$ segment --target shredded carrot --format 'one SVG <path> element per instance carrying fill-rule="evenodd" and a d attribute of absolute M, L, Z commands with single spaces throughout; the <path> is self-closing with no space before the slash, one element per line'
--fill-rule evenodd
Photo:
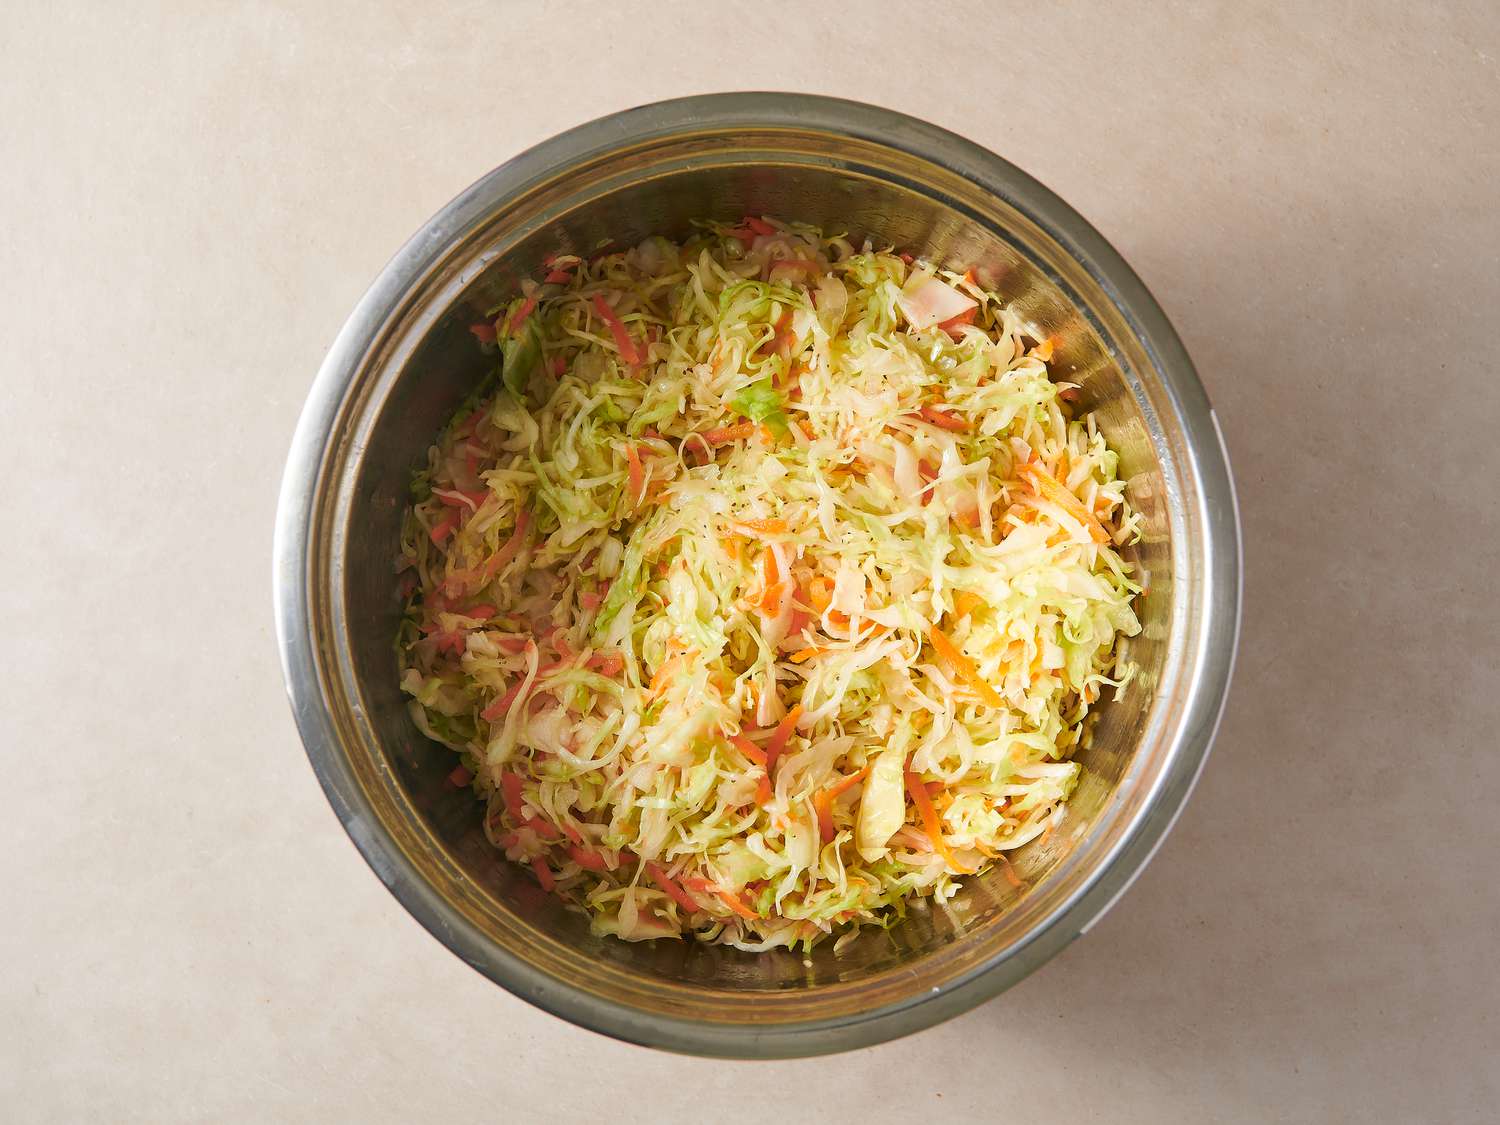
<path fill-rule="evenodd" d="M 523 508 L 517 515 L 516 523 L 511 536 L 483 566 L 475 570 L 456 572 L 445 579 L 442 590 L 450 596 L 458 596 L 466 590 L 476 592 L 489 582 L 518 554 L 525 542 L 530 521 L 530 513 Z"/>
<path fill-rule="evenodd" d="M 460 421 L 454 432 L 454 436 L 465 438 L 472 435 L 488 414 L 489 407 L 480 407 Z"/>
<path fill-rule="evenodd" d="M 642 361 L 640 354 L 626 327 L 602 294 L 595 294 L 592 304 L 595 310 L 610 330 L 622 359 L 631 367 L 639 366 Z"/>
<path fill-rule="evenodd" d="M 604 676 L 612 678 L 620 675 L 624 668 L 624 656 L 619 651 L 606 653 L 595 653 L 588 662 L 588 667 Z"/>
<path fill-rule="evenodd" d="M 543 282 L 547 284 L 561 283 L 566 285 L 572 278 L 572 273 L 570 269 L 554 268 L 547 273 L 543 278 Z"/>
<path fill-rule="evenodd" d="M 503 717 L 509 710 L 518 696 L 525 681 L 518 681 L 506 693 L 484 708 L 480 713 L 482 718 L 488 721 L 494 721 Z"/>
<path fill-rule="evenodd" d="M 684 655 L 678 654 L 669 658 L 658 668 L 649 684 L 649 691 L 654 696 L 660 694 L 684 663 Z"/>
<path fill-rule="evenodd" d="M 604 856 L 600 853 L 575 844 L 570 846 L 567 850 L 572 859 L 582 867 L 595 871 L 603 871 L 608 870 L 608 864 Z"/>
<path fill-rule="evenodd" d="M 513 335 L 517 332 L 537 305 L 537 297 L 534 295 L 525 299 L 512 315 L 507 323 L 507 332 Z"/>
<path fill-rule="evenodd" d="M 870 767 L 866 766 L 823 787 L 814 794 L 813 802 L 819 825 L 821 838 L 824 843 L 830 842 L 836 834 L 832 817 L 833 802 L 847 790 L 864 780 Z"/>
<path fill-rule="evenodd" d="M 717 889 L 716 894 L 729 909 L 741 917 L 748 920 L 757 920 L 760 916 L 742 901 L 733 892 L 722 889 Z"/>
<path fill-rule="evenodd" d="M 559 836 L 557 830 L 552 824 L 538 817 L 533 816 L 525 819 L 524 826 L 532 830 L 543 840 L 549 843 L 559 841 Z"/>
<path fill-rule="evenodd" d="M 1000 861 L 1002 871 L 1008 882 L 1016 889 L 1023 889 L 1025 884 L 1016 872 L 1012 863 L 1003 853 L 997 853 L 996 858 Z"/>
<path fill-rule="evenodd" d="M 429 536 L 435 545 L 440 545 L 455 528 L 461 517 L 460 511 L 455 509 L 449 511 L 436 523 L 430 529 Z"/>
<path fill-rule="evenodd" d="M 784 750 L 791 735 L 803 712 L 803 707 L 799 704 L 792 707 L 774 730 L 765 747 L 768 772 L 774 774 L 775 764 Z"/>
<path fill-rule="evenodd" d="M 1054 347 L 1054 342 L 1053 338 L 1049 336 L 1031 350 L 1029 354 L 1041 360 L 1045 363 L 1050 362 L 1053 357 Z"/>
<path fill-rule="evenodd" d="M 923 419 L 943 429 L 955 432 L 967 432 L 970 428 L 970 422 L 966 419 L 947 412 L 934 406 L 924 405 L 919 412 Z"/>
<path fill-rule="evenodd" d="M 959 863 L 948 846 L 941 830 L 941 824 L 927 789 L 917 774 L 907 769 L 905 773 L 906 787 L 922 819 L 924 828 L 935 850 L 939 852 L 952 870 L 960 874 L 971 874 L 971 871 Z"/>
<path fill-rule="evenodd" d="M 434 489 L 433 494 L 443 505 L 458 508 L 467 507 L 471 510 L 477 510 L 492 494 L 488 489 L 472 491 L 438 489 Z"/>
<path fill-rule="evenodd" d="M 650 861 L 644 866 L 651 879 L 689 914 L 698 912 L 702 909 L 681 886 L 671 879 L 659 865 Z"/>
<path fill-rule="evenodd" d="M 637 443 L 631 442 L 626 444 L 626 450 L 628 466 L 628 488 L 632 498 L 632 503 L 638 506 L 644 499 L 646 478 L 644 468 L 640 458 Z"/>
<path fill-rule="evenodd" d="M 786 591 L 786 583 L 776 583 L 765 590 L 760 602 L 760 609 L 767 614 L 773 614 L 778 613 L 781 601 Z"/>
<path fill-rule="evenodd" d="M 1003 701 L 990 685 L 983 679 L 974 663 L 959 650 L 949 637 L 935 626 L 930 626 L 927 631 L 928 637 L 934 648 L 972 688 L 985 704 L 997 708 L 1003 707 Z"/>
<path fill-rule="evenodd" d="M 734 526 L 738 529 L 745 529 L 749 531 L 770 534 L 784 533 L 788 530 L 788 526 L 784 520 L 777 518 L 769 518 L 765 519 L 754 518 L 734 521 Z"/>
<path fill-rule="evenodd" d="M 507 810 L 512 820 L 519 824 L 525 821 L 523 806 L 523 781 L 519 774 L 512 771 L 507 771 L 501 774 L 501 786 L 503 799 Z"/>
<path fill-rule="evenodd" d="M 748 421 L 734 425 L 707 430 L 702 432 L 700 436 L 711 446 L 726 444 L 752 437 L 757 431 L 757 424 Z"/>
<path fill-rule="evenodd" d="M 773 792 L 769 776 L 763 773 L 760 777 L 757 784 L 756 801 L 762 808 L 769 804 L 773 797 Z"/>
<path fill-rule="evenodd" d="M 540 885 L 544 892 L 551 892 L 555 886 L 555 879 L 550 869 L 542 857 L 538 856 L 531 859 L 530 864 Z"/>
<path fill-rule="evenodd" d="M 833 583 L 830 579 L 822 575 L 816 575 L 808 582 L 808 596 L 811 607 L 820 614 L 824 612 L 831 603 Z"/>
<path fill-rule="evenodd" d="M 870 767 L 865 766 L 851 774 L 843 777 L 829 785 L 828 790 L 835 799 L 867 777 Z"/>
<path fill-rule="evenodd" d="M 826 844 L 832 841 L 835 835 L 835 829 L 832 816 L 832 796 L 827 788 L 820 790 L 814 794 L 813 801 L 814 808 L 819 828 L 821 841 Z"/>
<path fill-rule="evenodd" d="M 768 763 L 767 753 L 742 733 L 731 736 L 730 741 L 754 763 L 765 767 Z"/>
<path fill-rule="evenodd" d="M 763 551 L 761 557 L 763 568 L 763 586 L 768 590 L 780 582 L 779 569 L 774 551 L 768 549 Z"/>
<path fill-rule="evenodd" d="M 790 662 L 796 664 L 804 663 L 826 650 L 816 646 L 801 649 L 791 654 L 789 658 Z"/>
<path fill-rule="evenodd" d="M 984 609 L 987 604 L 979 596 L 969 591 L 960 591 L 954 594 L 955 615 L 959 617 L 970 616 Z"/>
<path fill-rule="evenodd" d="M 968 309 L 948 319 L 938 323 L 937 327 L 957 338 L 963 335 L 957 330 L 963 326 L 972 325 L 975 321 L 978 310 L 977 306 Z"/>
<path fill-rule="evenodd" d="M 1110 542 L 1110 536 L 1094 514 L 1068 489 L 1036 462 L 1030 462 L 1017 467 L 1018 476 L 1028 484 L 1034 493 L 1060 506 L 1074 518 L 1084 525 L 1095 542 L 1102 545 Z"/>

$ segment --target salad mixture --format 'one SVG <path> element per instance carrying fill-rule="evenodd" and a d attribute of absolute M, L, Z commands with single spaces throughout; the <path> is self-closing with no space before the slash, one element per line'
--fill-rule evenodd
<path fill-rule="evenodd" d="M 997 863 L 1015 880 L 1005 854 L 1061 824 L 1080 768 L 1070 760 L 1103 688 L 1122 689 L 1132 672 L 1116 641 L 1137 632 L 1132 571 L 1117 551 L 1138 533 L 1113 454 L 1089 417 L 1070 409 L 1073 386 L 1048 379 L 1051 347 L 974 278 L 806 227 L 750 217 L 737 226 L 707 225 L 684 245 L 654 237 L 627 251 L 552 258 L 543 277 L 473 330 L 496 370 L 445 429 L 413 482 L 399 565 L 408 606 L 399 639 L 402 681 L 417 726 L 462 756 L 450 779 L 485 798 L 488 838 L 546 888 L 589 913 L 594 930 L 632 940 L 688 936 L 750 950 L 800 945 L 900 918 L 912 896 L 952 897 L 962 878 Z"/>

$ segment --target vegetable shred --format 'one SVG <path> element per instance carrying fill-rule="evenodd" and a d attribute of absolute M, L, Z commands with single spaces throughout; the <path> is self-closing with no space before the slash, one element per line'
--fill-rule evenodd
<path fill-rule="evenodd" d="M 734 225 L 703 224 L 684 244 L 653 237 L 626 251 L 549 257 L 541 276 L 470 328 L 494 370 L 443 430 L 413 482 L 398 566 L 407 607 L 398 638 L 402 685 L 417 727 L 461 755 L 448 780 L 485 800 L 487 837 L 545 889 L 587 913 L 596 932 L 630 940 L 687 937 L 754 950 L 799 946 L 897 920 L 921 898 L 951 899 L 963 880 L 998 863 L 1015 880 L 1007 854 L 1063 824 L 1100 692 L 1124 690 L 1134 671 L 1121 640 L 1140 631 L 1132 604 L 1141 587 L 1120 551 L 1137 537 L 1139 520 L 1094 418 L 1073 408 L 1077 385 L 1049 378 L 1054 347 L 974 275 L 758 215 Z"/>

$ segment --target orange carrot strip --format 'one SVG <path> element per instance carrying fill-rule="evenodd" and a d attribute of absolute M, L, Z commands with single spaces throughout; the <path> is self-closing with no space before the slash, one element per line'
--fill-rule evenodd
<path fill-rule="evenodd" d="M 661 889 L 677 902 L 687 913 L 695 913 L 703 910 L 696 901 L 691 898 L 682 887 L 669 877 L 661 867 L 655 863 L 648 862 L 645 866 L 648 874 L 653 881 Z"/>
<path fill-rule="evenodd" d="M 731 736 L 730 741 L 754 763 L 765 767 L 768 763 L 768 758 L 765 750 L 758 746 L 745 735 L 741 733 Z"/>
<path fill-rule="evenodd" d="M 1031 488 L 1034 493 L 1060 506 L 1074 518 L 1084 525 L 1095 542 L 1102 545 L 1110 542 L 1110 536 L 1094 514 L 1068 489 L 1036 461 L 1018 466 L 1017 473 Z"/>
<path fill-rule="evenodd" d="M 750 519 L 733 521 L 734 526 L 738 529 L 746 529 L 750 531 L 770 534 L 783 533 L 788 530 L 788 526 L 784 520 L 777 518 L 754 518 Z"/>
<path fill-rule="evenodd" d="M 582 867 L 598 872 L 608 870 L 608 865 L 606 859 L 601 853 L 576 845 L 571 845 L 567 850 L 572 859 Z"/>
<path fill-rule="evenodd" d="M 609 327 L 621 356 L 629 366 L 636 367 L 642 362 L 640 354 L 626 327 L 602 294 L 596 294 L 593 299 L 593 307 L 605 324 Z"/>
<path fill-rule="evenodd" d="M 628 465 L 628 489 L 634 504 L 639 505 L 644 498 L 645 488 L 645 471 L 641 461 L 636 443 L 627 443 L 626 449 Z"/>
<path fill-rule="evenodd" d="M 560 839 L 555 826 L 539 817 L 533 816 L 527 818 L 524 822 L 524 826 L 530 829 L 546 842 L 555 842 Z"/>
<path fill-rule="evenodd" d="M 990 685 L 983 679 L 974 663 L 960 651 L 950 638 L 935 626 L 930 626 L 927 632 L 928 637 L 934 648 L 970 686 L 988 706 L 999 708 L 1004 706 L 1003 701 Z"/>
<path fill-rule="evenodd" d="M 768 773 L 774 776 L 775 766 L 803 712 L 803 707 L 799 704 L 792 707 L 774 730 L 765 747 Z"/>
<path fill-rule="evenodd" d="M 1012 863 L 1003 853 L 997 853 L 996 857 L 1001 863 L 1003 873 L 1010 884 L 1017 889 L 1023 889 L 1025 885 L 1016 872 Z"/>
<path fill-rule="evenodd" d="M 710 445 L 720 445 L 750 438 L 757 432 L 757 425 L 753 422 L 746 422 L 730 426 L 716 428 L 701 432 L 700 436 Z"/>
<path fill-rule="evenodd" d="M 742 901 L 733 892 L 717 888 L 716 893 L 720 900 L 736 914 L 745 919 L 750 920 L 757 920 L 760 916 Z"/>
<path fill-rule="evenodd" d="M 672 677 L 683 664 L 683 656 L 679 654 L 671 657 L 659 667 L 649 684 L 649 690 L 653 695 L 658 694 L 664 689 Z"/>
<path fill-rule="evenodd" d="M 820 614 L 825 611 L 831 602 L 833 582 L 824 575 L 817 575 L 810 580 L 808 586 L 808 594 L 811 607 Z"/>
<path fill-rule="evenodd" d="M 762 808 L 769 804 L 773 797 L 773 792 L 769 776 L 763 773 L 757 782 L 756 801 Z"/>
<path fill-rule="evenodd" d="M 970 616 L 985 607 L 985 602 L 977 595 L 968 591 L 957 591 L 954 596 L 955 612 L 958 617 Z"/>
<path fill-rule="evenodd" d="M 606 677 L 615 677 L 620 675 L 624 668 L 624 658 L 622 653 L 617 651 L 606 653 L 597 653 L 590 657 L 587 666 L 592 670 L 597 672 Z"/>
<path fill-rule="evenodd" d="M 550 869 L 542 857 L 538 856 L 531 859 L 530 864 L 540 885 L 545 892 L 551 892 L 555 886 L 555 880 Z"/>
<path fill-rule="evenodd" d="M 487 721 L 494 721 L 503 717 L 509 710 L 517 698 L 525 680 L 520 680 L 503 695 L 481 710 L 481 717 Z"/>
<path fill-rule="evenodd" d="M 450 490 L 433 489 L 433 495 L 443 504 L 450 507 L 462 508 L 467 507 L 474 511 L 485 502 L 491 495 L 490 490 L 466 491 L 456 489 Z"/>
<path fill-rule="evenodd" d="M 537 297 L 534 295 L 525 299 L 510 318 L 507 324 L 507 331 L 512 334 L 518 331 L 521 326 L 537 305 Z"/>
<path fill-rule="evenodd" d="M 511 819 L 518 824 L 523 823 L 525 819 L 523 811 L 522 799 L 522 778 L 516 773 L 508 771 L 501 774 L 501 785 L 504 802 Z"/>
<path fill-rule="evenodd" d="M 824 843 L 830 842 L 836 834 L 832 818 L 832 807 L 835 800 L 852 786 L 864 780 L 868 772 L 868 766 L 825 786 L 814 795 L 813 802 L 819 825 L 821 838 Z"/>
<path fill-rule="evenodd" d="M 947 332 L 956 338 L 960 338 L 963 334 L 957 330 L 963 326 L 972 325 L 975 321 L 978 310 L 976 306 L 938 323 L 937 327 Z"/>
<path fill-rule="evenodd" d="M 777 612 L 786 589 L 785 583 L 776 583 L 765 590 L 760 600 L 760 609 L 769 615 Z"/>
<path fill-rule="evenodd" d="M 460 510 L 455 509 L 447 511 L 441 519 L 430 528 L 429 535 L 434 545 L 440 545 L 457 525 L 460 519 Z"/>
<path fill-rule="evenodd" d="M 869 771 L 869 765 L 832 783 L 827 788 L 831 795 L 835 799 L 847 790 L 865 779 Z"/>
<path fill-rule="evenodd" d="M 922 819 L 925 830 L 934 847 L 943 857 L 951 869 L 960 874 L 971 874 L 969 870 L 957 861 L 947 844 L 942 834 L 940 821 L 929 794 L 918 775 L 908 769 L 905 773 L 906 787 Z"/>
<path fill-rule="evenodd" d="M 829 790 L 825 787 L 814 794 L 813 803 L 819 829 L 821 841 L 826 844 L 832 841 L 835 835 L 835 829 L 832 816 L 832 796 Z"/>
<path fill-rule="evenodd" d="M 971 428 L 968 420 L 957 415 L 952 414 L 933 406 L 924 406 L 918 411 L 925 420 L 941 428 L 955 432 L 966 432 Z"/>
<path fill-rule="evenodd" d="M 457 596 L 468 590 L 475 592 L 491 581 L 520 551 L 525 543 L 530 520 L 530 512 L 524 509 L 518 512 L 514 529 L 508 540 L 480 567 L 472 570 L 456 572 L 443 581 L 443 592 L 450 596 Z"/>

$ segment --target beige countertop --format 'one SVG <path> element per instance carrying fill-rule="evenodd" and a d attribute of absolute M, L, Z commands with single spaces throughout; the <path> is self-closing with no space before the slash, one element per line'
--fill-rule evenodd
<path fill-rule="evenodd" d="M 7 624 L 0 729 L 5 776 L 0 865 L 9 914 L 0 928 L 0 1104 L 10 1121 L 894 1121 L 1494 1121 L 1500 1099 L 1496 876 L 1500 638 L 1496 316 L 1500 303 L 1500 8 L 1475 4 L 1183 5 L 795 4 L 376 5 L 263 3 L 14 6 L 0 35 L 0 472 L 7 485 L 0 618 Z M 356 854 L 314 781 L 286 707 L 270 620 L 270 536 L 278 478 L 299 407 L 328 342 L 385 259 L 444 201 L 496 163 L 563 128 L 628 105 L 691 92 L 751 87 L 830 93 L 877 102 L 945 125 L 1014 160 L 1076 205 L 1140 271 L 1184 336 L 1222 419 L 1238 479 L 1245 534 L 1245 620 L 1236 681 L 1214 756 L 1180 824 L 1136 886 L 1089 935 L 1007 995 L 910 1039 L 830 1059 L 754 1065 L 674 1057 L 601 1039 L 526 1006 L 467 968 L 409 918 Z"/>

